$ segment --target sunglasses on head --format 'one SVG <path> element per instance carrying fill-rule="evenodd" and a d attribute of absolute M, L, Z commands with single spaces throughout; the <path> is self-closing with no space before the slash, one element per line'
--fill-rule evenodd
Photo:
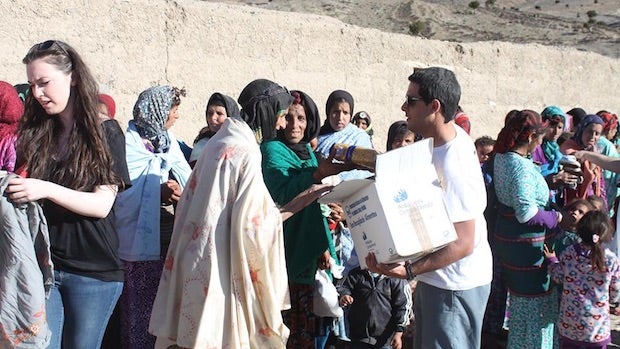
<path fill-rule="evenodd" d="M 62 43 L 56 40 L 48 40 L 37 44 L 33 46 L 32 51 L 39 52 L 52 51 L 50 52 L 60 53 L 70 58 L 71 58 L 71 56 L 65 48 Z"/>

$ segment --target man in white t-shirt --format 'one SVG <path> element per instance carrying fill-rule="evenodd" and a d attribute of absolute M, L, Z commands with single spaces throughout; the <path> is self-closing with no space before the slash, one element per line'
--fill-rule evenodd
<path fill-rule="evenodd" d="M 418 70 L 408 78 L 410 82 L 407 92 L 407 99 L 402 106 L 407 118 L 408 128 L 416 134 L 434 138 L 433 161 L 444 192 L 444 199 L 449 216 L 454 225 L 458 238 L 447 246 L 413 263 L 387 265 L 379 264 L 372 253 L 365 258 L 369 270 L 391 276 L 411 279 L 417 275 L 418 284 L 415 292 L 414 311 L 416 317 L 415 330 L 415 348 L 479 348 L 481 344 L 482 323 L 489 294 L 492 275 L 492 255 L 487 239 L 486 223 L 483 214 L 486 204 L 486 191 L 473 141 L 453 120 L 460 98 L 460 86 L 453 72 L 443 68 L 432 67 Z"/>

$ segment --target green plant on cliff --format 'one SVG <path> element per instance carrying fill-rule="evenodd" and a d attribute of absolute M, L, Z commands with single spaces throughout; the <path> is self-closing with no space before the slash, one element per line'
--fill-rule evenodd
<path fill-rule="evenodd" d="M 474 9 L 474 10 L 479 8 L 480 7 L 480 3 L 477 1 L 471 1 L 468 5 L 469 8 Z"/>
<path fill-rule="evenodd" d="M 412 35 L 417 36 L 422 34 L 426 28 L 426 24 L 422 21 L 421 20 L 417 20 L 409 24 L 409 33 Z"/>

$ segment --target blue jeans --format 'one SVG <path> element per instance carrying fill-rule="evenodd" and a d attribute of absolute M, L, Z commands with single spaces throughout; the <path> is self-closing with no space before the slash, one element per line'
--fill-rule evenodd
<path fill-rule="evenodd" d="M 55 349 L 67 349 L 100 348 L 107 323 L 122 291 L 123 282 L 107 282 L 92 278 L 57 270 L 54 273 L 55 281 L 46 304 L 47 318 L 52 335 L 50 344 L 48 348 Z"/>
<path fill-rule="evenodd" d="M 423 282 L 418 282 L 415 292 L 414 313 L 416 317 L 415 324 L 415 341 L 414 348 L 434 349 L 461 348 L 480 348 L 481 342 L 482 323 L 490 290 L 490 284 L 485 285 L 466 290 L 455 291 L 438 288 Z"/>

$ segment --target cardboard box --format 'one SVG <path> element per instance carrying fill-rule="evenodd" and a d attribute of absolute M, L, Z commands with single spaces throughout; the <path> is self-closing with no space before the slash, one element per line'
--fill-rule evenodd
<path fill-rule="evenodd" d="M 377 156 L 375 179 L 358 179 L 345 181 L 337 185 L 331 192 L 319 199 L 321 203 L 341 202 L 343 206 L 362 268 L 366 267 L 364 259 L 369 252 L 374 252 L 380 263 L 393 263 L 406 260 L 416 260 L 444 246 L 458 238 L 449 218 L 443 200 L 443 193 L 432 160 L 433 139 L 427 139 Z"/>

